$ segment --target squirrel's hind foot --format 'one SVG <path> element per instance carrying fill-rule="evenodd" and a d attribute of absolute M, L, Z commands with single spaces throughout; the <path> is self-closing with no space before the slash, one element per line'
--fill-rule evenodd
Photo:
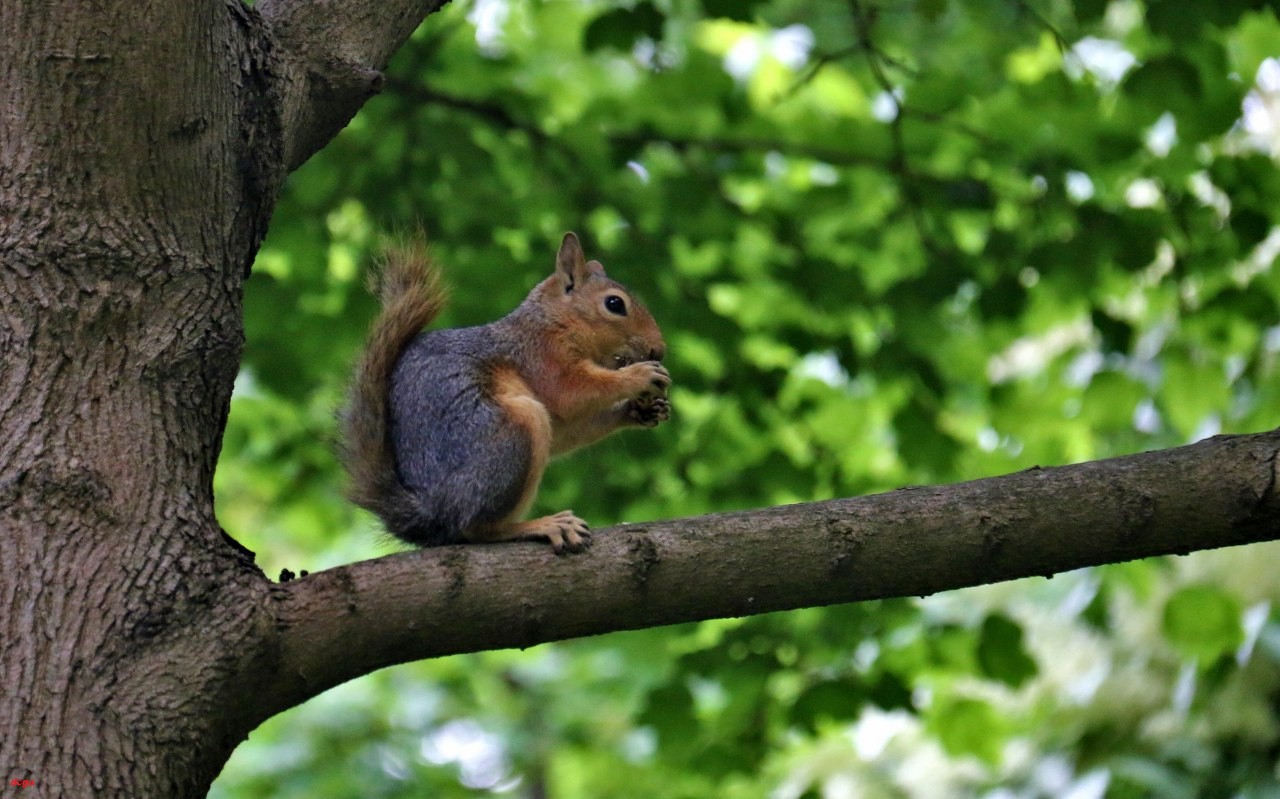
<path fill-rule="evenodd" d="M 531 539 L 544 540 L 550 543 L 556 554 L 573 553 L 579 552 L 587 548 L 591 542 L 588 524 L 571 511 L 567 510 L 555 514 L 526 521 L 508 524 L 490 529 L 479 535 L 469 535 L 467 539 L 476 542 L 494 542 Z"/>
<path fill-rule="evenodd" d="M 523 538 L 547 539 L 556 554 L 573 553 L 580 552 L 591 545 L 591 537 L 587 523 L 568 509 L 552 515 L 520 523 L 516 526 L 525 528 Z"/>

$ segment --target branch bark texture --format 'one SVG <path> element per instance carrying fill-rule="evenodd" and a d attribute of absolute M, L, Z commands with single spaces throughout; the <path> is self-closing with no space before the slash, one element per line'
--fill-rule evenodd
<path fill-rule="evenodd" d="M 1181 448 L 1056 468 L 1036 468 L 1010 475 L 946 486 L 910 488 L 879 495 L 612 528 L 596 533 L 594 547 L 583 555 L 558 558 L 538 545 L 459 546 L 401 554 L 321 572 L 278 587 L 271 595 L 281 632 L 281 659 L 269 701 L 284 708 L 342 681 L 393 663 L 462 652 L 530 646 L 547 641 L 619 630 L 879 598 L 918 595 L 1023 577 L 1051 575 L 1086 566 L 1280 538 L 1280 499 L 1275 490 L 1280 431 L 1247 436 L 1221 436 Z"/>

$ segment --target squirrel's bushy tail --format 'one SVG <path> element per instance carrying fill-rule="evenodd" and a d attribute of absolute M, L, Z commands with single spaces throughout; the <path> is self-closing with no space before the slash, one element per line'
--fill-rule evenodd
<path fill-rule="evenodd" d="M 365 349 L 358 362 L 342 422 L 341 456 L 350 479 L 348 497 L 356 504 L 377 514 L 393 532 L 406 522 L 411 524 L 418 514 L 415 498 L 400 484 L 389 434 L 388 401 L 393 371 L 407 344 L 440 313 L 448 297 L 437 268 L 431 260 L 425 240 L 420 234 L 404 244 L 385 250 L 381 263 L 370 279 L 370 288 L 383 307 L 372 326 Z"/>

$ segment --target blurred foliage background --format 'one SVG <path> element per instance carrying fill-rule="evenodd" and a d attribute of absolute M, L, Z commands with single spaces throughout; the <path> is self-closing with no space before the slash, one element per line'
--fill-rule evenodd
<path fill-rule="evenodd" d="M 575 229 L 611 273 L 643 295 L 668 335 L 675 419 L 654 432 L 625 433 L 552 467 L 538 504 L 549 512 L 570 506 L 597 525 L 869 493 L 1104 457 L 1279 425 L 1280 197 L 1280 25 L 1272 2 L 1169 0 L 640 0 L 460 0 L 428 19 L 390 66 L 386 91 L 289 181 L 246 293 L 247 348 L 216 483 L 221 521 L 268 572 L 315 570 L 392 551 L 370 518 L 345 504 L 333 453 L 334 419 L 348 370 L 375 308 L 361 278 L 378 246 L 397 232 L 424 227 L 455 291 L 447 326 L 486 322 L 510 310 L 550 268 L 561 233 Z M 210 794 L 215 797 L 962 797 L 1280 797 L 1280 548 L 1262 546 L 1134 563 L 935 596 L 683 626 L 399 666 L 343 686 L 262 726 L 238 751 Z"/>

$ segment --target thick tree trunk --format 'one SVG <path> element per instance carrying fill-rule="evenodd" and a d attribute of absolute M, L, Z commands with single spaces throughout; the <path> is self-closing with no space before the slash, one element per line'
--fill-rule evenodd
<path fill-rule="evenodd" d="M 58 1 L 0 4 L 0 29 L 5 31 L 0 124 L 0 431 L 0 605 L 7 625 L 0 660 L 6 690 L 0 696 L 0 758 L 7 779 L 29 779 L 48 796 L 199 794 L 237 739 L 218 710 L 228 680 L 254 652 L 242 647 L 263 581 L 250 559 L 225 539 L 212 514 L 211 478 L 242 344 L 240 282 L 265 228 L 281 169 L 280 126 L 262 89 L 270 81 L 271 61 L 251 12 L 226 3 L 179 3 L 161 10 Z"/>
<path fill-rule="evenodd" d="M 47 796 L 202 796 L 231 750 L 261 716 L 240 711 L 249 695 L 241 678 L 272 653 L 263 646 L 269 584 L 245 552 L 223 535 L 212 513 L 211 480 L 242 346 L 241 285 L 262 237 L 289 159 L 295 166 L 341 128 L 377 84 L 386 58 L 436 3 L 390 2 L 359 15 L 314 3 L 261 3 L 261 12 L 231 0 L 150 5 L 17 0 L 0 4 L 0 478 L 0 608 L 6 623 L 0 653 L 0 767 L 6 780 L 28 780 Z M 344 42 L 325 27 L 343 23 L 366 39 L 373 20 L 378 42 L 330 56 Z M 279 37 L 263 19 L 268 10 L 281 17 Z"/>

